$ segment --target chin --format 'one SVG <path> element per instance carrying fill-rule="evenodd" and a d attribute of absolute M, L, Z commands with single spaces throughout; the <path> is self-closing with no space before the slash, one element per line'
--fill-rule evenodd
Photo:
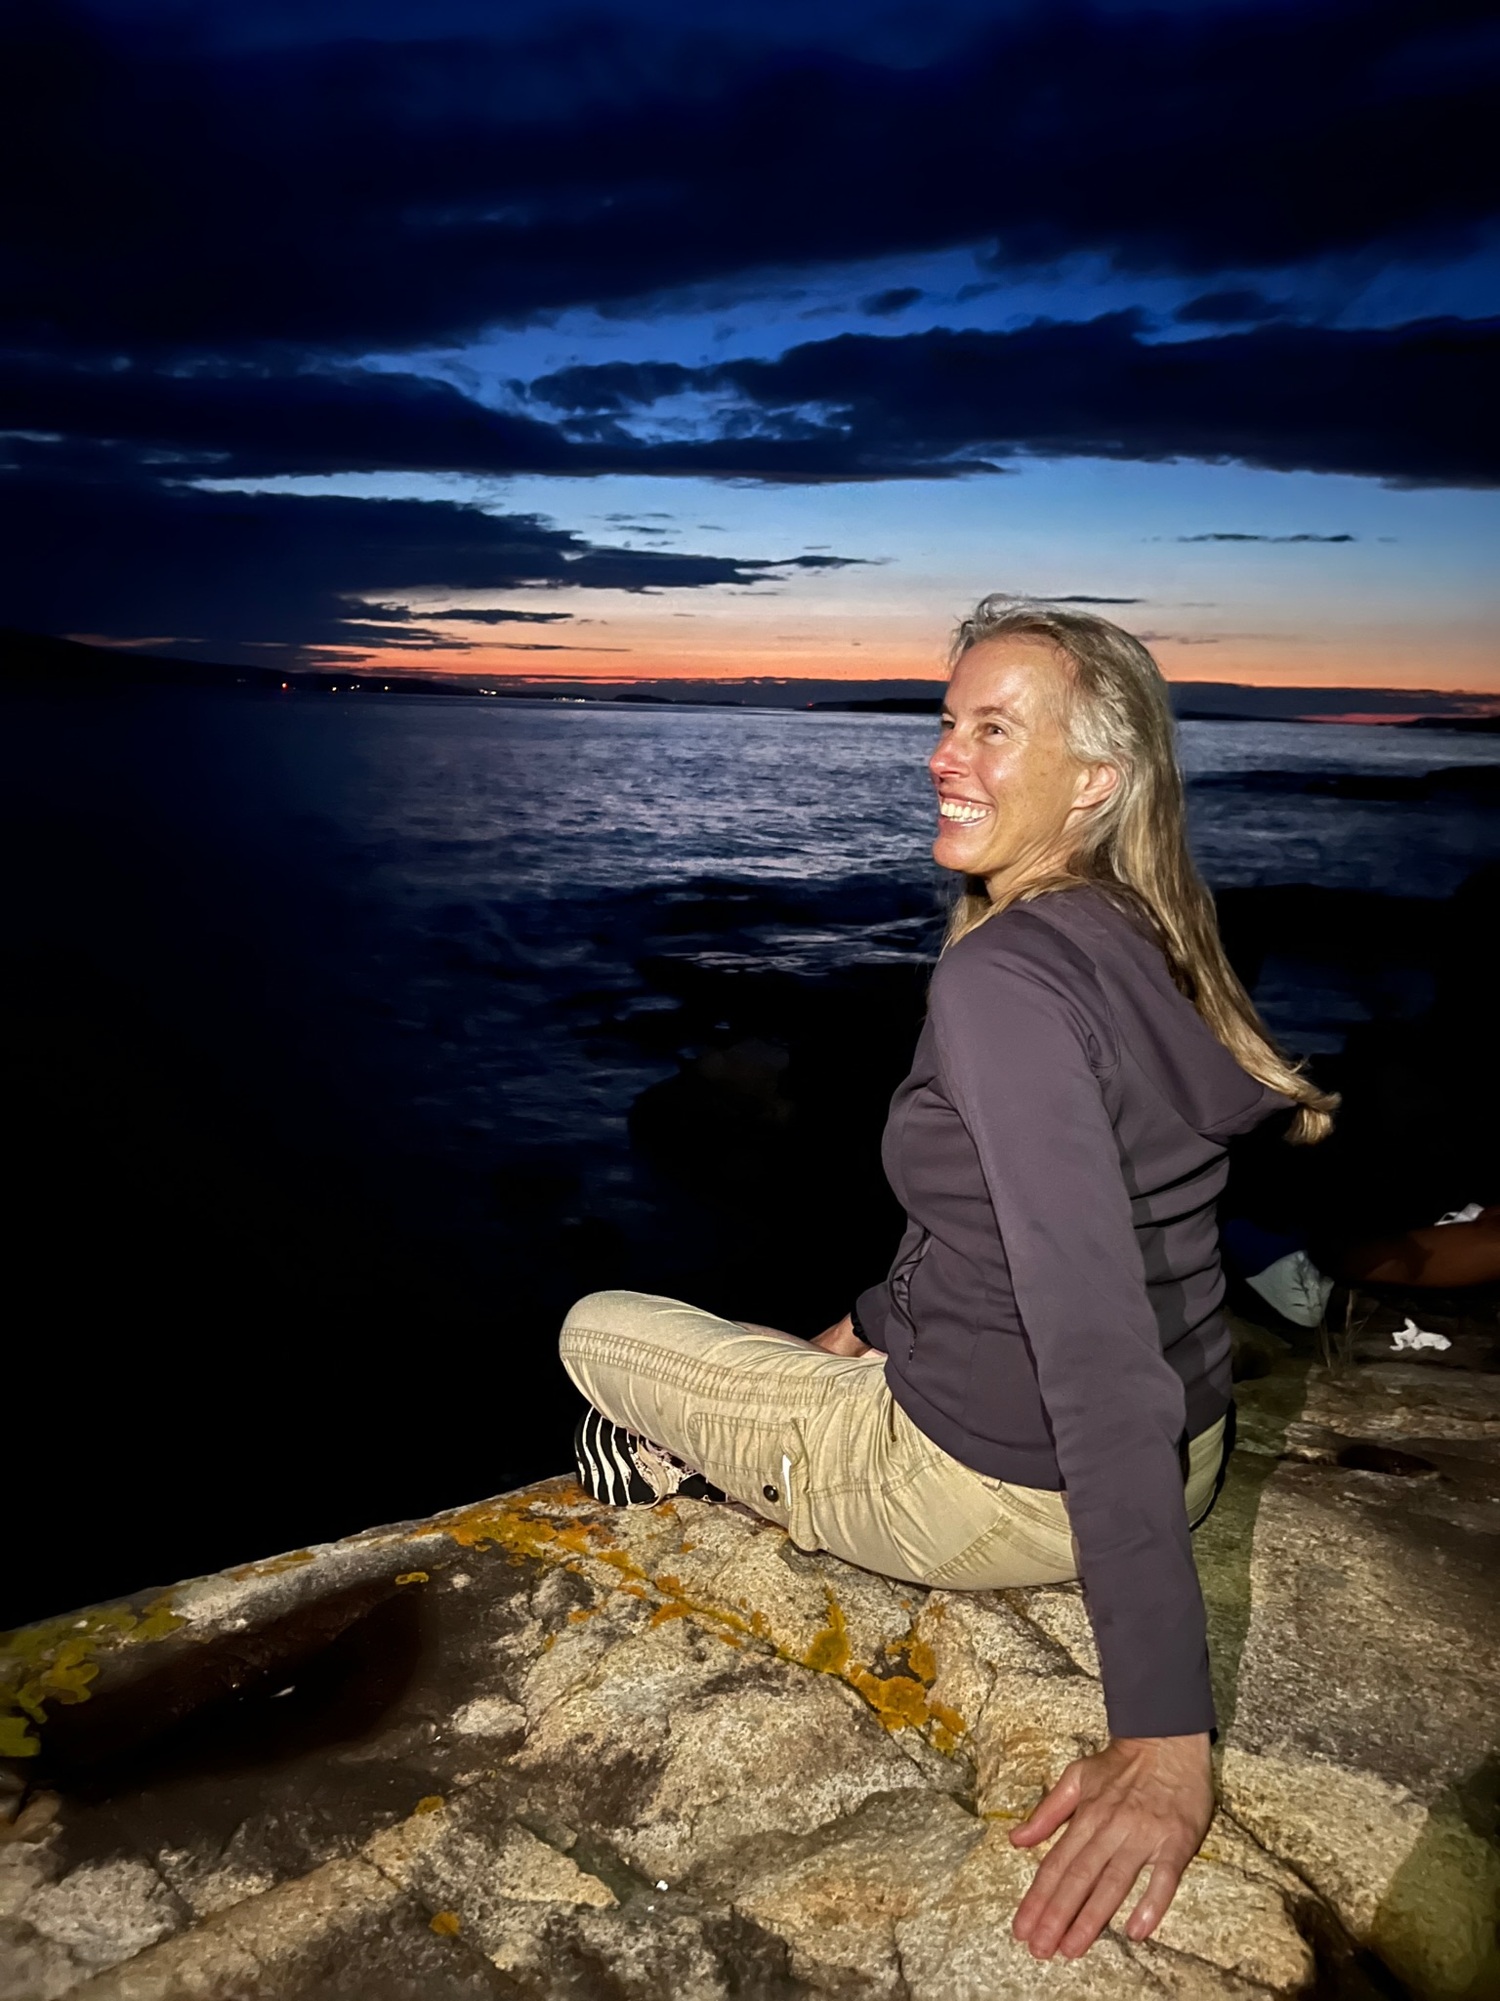
<path fill-rule="evenodd" d="M 935 839 L 932 846 L 932 856 L 937 865 L 954 872 L 973 875 L 984 873 L 984 843 L 964 838 L 961 834 L 943 829 Z"/>

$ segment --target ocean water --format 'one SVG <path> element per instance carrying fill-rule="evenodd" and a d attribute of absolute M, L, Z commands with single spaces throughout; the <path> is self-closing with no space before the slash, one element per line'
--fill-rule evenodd
<path fill-rule="evenodd" d="M 599 1285 L 642 1285 L 811 1333 L 882 1272 L 898 1225 L 878 1172 L 879 1125 L 914 1040 L 947 885 L 930 861 L 929 719 L 791 712 L 323 696 L 273 697 L 146 689 L 106 698 L 4 698 L 0 715 L 0 811 L 9 876 L 2 1001 L 20 1190 L 10 1285 L 35 1372 L 39 1440 L 67 1439 L 75 1507 L 111 1510 L 112 1536 L 38 1533 L 11 1616 L 27 1617 L 498 1491 L 566 1464 L 570 1400 L 551 1342 L 568 1301 Z M 1311 884 L 1323 900 L 1265 904 L 1254 954 L 1257 999 L 1291 1047 L 1330 1054 L 1369 1012 L 1423 1006 L 1428 975 L 1401 941 L 1478 866 L 1500 855 L 1500 742 L 1483 736 L 1344 726 L 1186 724 L 1182 734 L 1195 852 L 1211 884 L 1237 894 Z"/>
<path fill-rule="evenodd" d="M 245 1006 L 263 1011 L 329 1077 L 372 1142 L 462 1151 L 482 1139 L 509 1149 L 619 1138 L 633 1096 L 674 1066 L 671 1049 L 643 1052 L 642 1020 L 673 1010 L 673 969 L 802 977 L 931 959 L 948 882 L 928 859 L 934 812 L 925 761 L 936 732 L 927 718 L 768 711 L 320 696 L 275 700 L 148 691 L 109 704 L 32 704 L 12 742 L 26 748 L 14 781 L 31 800 L 30 846 L 43 851 L 38 826 L 63 824 L 68 854 L 82 824 L 139 928 L 117 945 L 129 978 L 194 991 L 193 946 L 236 967 Z M 1500 741 L 1490 737 L 1365 726 L 1187 723 L 1180 732 L 1195 857 L 1215 890 L 1293 884 L 1396 897 L 1443 898 L 1500 847 Z M 1289 939 L 1262 976 L 1275 1027 L 1300 1051 L 1329 1050 L 1361 1008 L 1307 939 Z M 109 882 L 53 884 L 45 869 L 39 903 L 54 917 L 98 893 L 86 924 L 102 937 L 121 929 Z M 1365 797 L 1330 794 L 1328 781 L 1364 781 Z M 1421 783 L 1443 771 L 1476 775 L 1471 785 Z"/>

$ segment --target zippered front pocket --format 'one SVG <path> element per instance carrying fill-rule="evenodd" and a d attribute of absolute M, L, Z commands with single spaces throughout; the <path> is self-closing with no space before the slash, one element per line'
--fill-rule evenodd
<path fill-rule="evenodd" d="M 912 1313 L 910 1302 L 911 1282 L 916 1269 L 926 1254 L 932 1240 L 930 1233 L 922 1229 L 916 1244 L 910 1253 L 898 1261 L 889 1281 L 893 1302 L 907 1320 L 909 1331 L 907 1361 L 914 1356 L 917 1334 L 915 1319 Z"/>

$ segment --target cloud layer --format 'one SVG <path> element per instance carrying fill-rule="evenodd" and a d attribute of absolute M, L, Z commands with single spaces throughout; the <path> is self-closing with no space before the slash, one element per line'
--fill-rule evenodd
<path fill-rule="evenodd" d="M 791 571 L 841 567 L 838 555 L 799 555 L 784 562 L 632 549 L 592 543 L 531 514 L 497 515 L 453 503 L 213 492 L 163 479 L 125 456 L 103 452 L 59 470 L 45 447 L 14 448 L 5 622 L 31 630 L 173 636 L 206 658 L 265 662 L 279 648 L 295 659 L 329 646 L 454 650 L 464 644 L 427 629 L 428 614 L 388 602 L 399 593 L 432 590 L 458 593 L 569 586 L 630 592 L 766 583 Z"/>
<path fill-rule="evenodd" d="M 341 11 L 347 38 L 227 53 L 193 42 L 178 16 L 126 33 L 36 0 L 12 11 L 3 61 L 8 172 L 5 323 L 16 337 L 97 352 L 294 346 L 347 351 L 455 338 L 498 320 L 737 277 L 758 267 L 840 262 L 964 244 L 990 244 L 993 262 L 1096 250 L 1135 268 L 1209 274 L 1379 246 L 1448 251 L 1496 208 L 1500 163 L 1488 122 L 1497 51 L 1488 12 L 1469 0 L 1323 0 L 1171 10 L 1044 4 L 1009 8 L 937 61 L 887 65 L 787 40 L 786 15 L 768 16 L 764 42 L 657 11 L 505 32 L 501 9 L 493 33 L 390 43 L 357 36 L 358 9 Z"/>

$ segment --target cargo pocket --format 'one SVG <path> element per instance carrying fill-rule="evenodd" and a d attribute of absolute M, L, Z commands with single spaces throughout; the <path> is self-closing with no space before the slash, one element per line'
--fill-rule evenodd
<path fill-rule="evenodd" d="M 823 1546 L 814 1523 L 810 1495 L 809 1467 L 805 1449 L 782 1454 L 777 1481 L 785 1525 L 789 1538 L 797 1549 L 809 1553 L 817 1552 Z"/>

